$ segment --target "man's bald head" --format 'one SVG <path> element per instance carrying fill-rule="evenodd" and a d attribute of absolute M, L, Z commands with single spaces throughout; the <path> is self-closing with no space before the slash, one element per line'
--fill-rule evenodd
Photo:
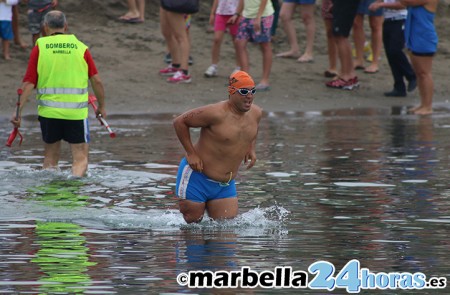
<path fill-rule="evenodd" d="M 67 24 L 67 21 L 65 16 L 63 12 L 56 10 L 54 10 L 47 13 L 44 18 L 44 25 L 48 27 L 48 29 L 57 31 L 63 29 L 64 29 Z"/>

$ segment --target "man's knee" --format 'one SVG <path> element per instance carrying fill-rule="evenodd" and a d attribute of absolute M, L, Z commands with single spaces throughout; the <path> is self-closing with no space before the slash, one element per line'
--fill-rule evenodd
<path fill-rule="evenodd" d="M 186 200 L 180 200 L 179 205 L 179 210 L 183 215 L 184 220 L 188 223 L 193 223 L 200 222 L 202 219 L 204 214 L 205 208 L 205 203 L 197 203 L 192 201 Z"/>
<path fill-rule="evenodd" d="M 203 218 L 203 214 L 199 215 L 189 214 L 189 213 L 187 214 L 183 214 L 183 217 L 186 223 L 190 224 L 191 223 L 200 223 Z"/>

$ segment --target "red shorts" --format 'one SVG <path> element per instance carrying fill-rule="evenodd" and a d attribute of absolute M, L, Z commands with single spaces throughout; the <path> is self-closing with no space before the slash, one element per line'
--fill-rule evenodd
<path fill-rule="evenodd" d="M 227 26 L 228 27 L 230 35 L 235 36 L 237 35 L 239 26 L 239 21 L 237 21 L 233 24 L 227 24 L 228 20 L 233 16 L 231 15 L 220 15 L 216 14 L 215 16 L 214 27 L 214 31 L 226 31 Z"/>

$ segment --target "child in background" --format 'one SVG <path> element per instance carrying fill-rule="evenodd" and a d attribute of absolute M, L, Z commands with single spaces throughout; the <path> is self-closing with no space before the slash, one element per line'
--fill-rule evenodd
<path fill-rule="evenodd" d="M 10 42 L 14 37 L 12 27 L 12 6 L 18 4 L 18 0 L 0 0 L 0 37 L 2 41 L 3 56 L 5 60 L 11 60 L 10 51 Z"/>
<path fill-rule="evenodd" d="M 231 23 L 235 23 L 242 14 L 242 18 L 239 21 L 239 30 L 236 39 L 236 43 L 239 61 L 242 71 L 249 72 L 250 65 L 247 47 L 247 43 L 250 42 L 259 44 L 262 52 L 262 69 L 263 71 L 261 81 L 254 87 L 259 91 L 265 91 L 270 90 L 269 78 L 272 64 L 271 30 L 274 17 L 274 10 L 271 1 L 267 0 L 240 0 L 235 14 L 230 20 Z"/>
<path fill-rule="evenodd" d="M 32 35 L 32 40 L 33 46 L 41 35 L 45 37 L 45 33 L 42 26 L 43 19 L 46 13 L 50 11 L 58 5 L 58 0 L 28 0 L 28 12 L 29 30 Z"/>
<path fill-rule="evenodd" d="M 212 49 L 212 64 L 208 68 L 204 74 L 205 77 L 213 77 L 217 76 L 218 72 L 218 64 L 220 56 L 220 49 L 226 29 L 228 28 L 230 34 L 232 38 L 235 51 L 236 65 L 235 70 L 239 70 L 239 64 L 235 39 L 238 31 L 239 25 L 237 21 L 232 24 L 228 22 L 231 17 L 235 14 L 239 0 L 214 0 L 210 15 L 209 21 L 210 25 L 214 25 L 214 39 Z"/>

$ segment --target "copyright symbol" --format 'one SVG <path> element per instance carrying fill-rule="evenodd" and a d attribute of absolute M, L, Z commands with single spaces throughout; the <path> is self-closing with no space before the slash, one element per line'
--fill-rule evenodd
<path fill-rule="evenodd" d="M 189 278 L 188 274 L 184 273 L 180 273 L 177 277 L 177 283 L 182 286 L 186 286 L 188 283 L 188 278 Z"/>

